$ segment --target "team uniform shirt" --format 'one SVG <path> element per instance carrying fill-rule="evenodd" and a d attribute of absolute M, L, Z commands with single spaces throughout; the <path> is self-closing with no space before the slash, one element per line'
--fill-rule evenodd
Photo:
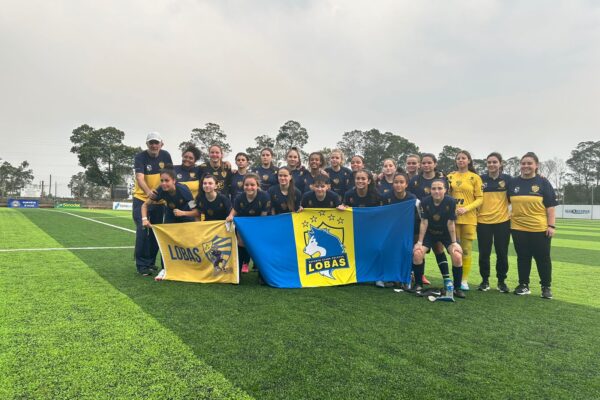
<path fill-rule="evenodd" d="M 173 167 L 175 172 L 177 182 L 183 184 L 189 188 L 192 193 L 193 197 L 196 198 L 200 189 L 199 186 L 199 179 L 201 175 L 199 168 L 196 166 L 192 166 L 190 169 L 182 165 L 178 165 Z"/>
<path fill-rule="evenodd" d="M 421 218 L 428 221 L 428 225 L 423 242 L 423 245 L 429 248 L 437 242 L 442 242 L 446 248 L 451 244 L 451 238 L 448 229 L 448 221 L 456 221 L 456 203 L 455 199 L 447 195 L 445 195 L 440 204 L 436 206 L 431 196 L 425 197 L 421 202 Z"/>
<path fill-rule="evenodd" d="M 257 194 L 253 200 L 251 201 L 248 200 L 245 192 L 242 192 L 236 199 L 234 203 L 234 208 L 238 216 L 242 217 L 251 216 L 261 216 L 262 212 L 269 213 L 271 208 L 270 196 L 266 191 L 258 190 Z"/>
<path fill-rule="evenodd" d="M 215 179 L 217 184 L 216 186 L 216 190 L 221 193 L 225 195 L 229 195 L 231 186 L 231 182 L 233 173 L 222 161 L 218 167 L 214 167 L 209 163 L 204 163 L 200 165 L 199 169 L 202 177 L 206 174 L 212 175 Z"/>
<path fill-rule="evenodd" d="M 178 209 L 182 211 L 191 211 L 196 205 L 190 189 L 186 186 L 177 182 L 175 184 L 175 192 L 171 193 L 164 191 L 160 186 L 156 191 L 156 201 L 162 200 L 166 201 L 165 223 L 170 223 L 193 222 L 195 218 L 191 217 L 176 217 L 173 212 L 173 210 Z"/>
<path fill-rule="evenodd" d="M 382 200 L 378 193 L 374 193 L 373 195 L 367 195 L 363 197 L 360 196 L 355 188 L 346 192 L 343 203 L 347 206 L 352 207 L 371 207 L 378 206 L 382 205 Z"/>
<path fill-rule="evenodd" d="M 430 195 L 430 190 L 432 182 L 437 179 L 444 179 L 446 189 L 448 189 L 447 180 L 441 174 L 437 173 L 434 178 L 428 179 L 419 174 L 415 176 L 410 180 L 407 190 L 414 194 L 418 199 L 422 201 L 426 197 Z"/>
<path fill-rule="evenodd" d="M 409 192 L 405 192 L 405 195 L 402 199 L 398 198 L 395 192 L 391 191 L 382 196 L 382 204 L 387 205 L 399 203 L 411 200 L 415 200 L 415 206 L 414 231 L 415 234 L 418 234 L 419 229 L 420 225 L 420 221 L 419 212 L 420 214 L 419 206 L 420 202 L 415 195 Z"/>
<path fill-rule="evenodd" d="M 230 197 L 232 202 L 234 202 L 238 195 L 243 192 L 243 182 L 245 175 L 246 174 L 241 174 L 237 170 L 232 176 L 230 190 Z"/>
<path fill-rule="evenodd" d="M 301 204 L 303 208 L 335 208 L 341 204 L 341 197 L 331 190 L 327 190 L 325 196 L 323 200 L 318 200 L 314 191 L 308 192 L 303 195 Z"/>
<path fill-rule="evenodd" d="M 351 187 L 351 180 L 353 183 L 353 176 L 352 171 L 348 168 L 342 166 L 339 171 L 335 171 L 332 167 L 327 167 L 325 170 L 329 176 L 331 186 L 331 190 L 338 194 L 342 198 Z"/>
<path fill-rule="evenodd" d="M 212 201 L 208 200 L 204 192 L 201 192 L 196 199 L 196 207 L 202 216 L 202 220 L 208 221 L 219 220 L 225 220 L 231 211 L 231 203 L 229 197 L 221 193 L 217 193 L 216 198 Z"/>
<path fill-rule="evenodd" d="M 508 193 L 512 206 L 511 229 L 530 232 L 545 232 L 548 228 L 546 209 L 557 205 L 556 195 L 553 187 L 547 179 L 536 175 L 535 177 L 527 179 L 521 177 L 513 178 L 508 182 Z"/>
<path fill-rule="evenodd" d="M 262 190 L 266 192 L 272 186 L 278 184 L 277 174 L 278 170 L 276 167 L 272 166 L 268 168 L 265 168 L 261 165 L 252 171 L 259 176 L 260 180 L 260 186 Z"/>
<path fill-rule="evenodd" d="M 509 220 L 509 213 L 508 208 L 509 204 L 508 195 L 508 186 L 512 177 L 502 173 L 495 179 L 489 176 L 489 174 L 484 174 L 480 176 L 483 183 L 483 202 L 478 211 L 478 217 L 477 222 L 484 224 L 497 224 L 505 222 Z"/>
<path fill-rule="evenodd" d="M 390 192 L 393 192 L 393 182 L 388 182 L 384 176 L 381 180 L 378 181 L 377 185 L 377 189 L 380 195 L 383 196 Z"/>
<path fill-rule="evenodd" d="M 164 168 L 167 164 L 172 164 L 172 160 L 170 154 L 166 151 L 160 150 L 156 158 L 151 157 L 147 151 L 143 151 L 137 154 L 134 159 L 134 168 L 135 174 L 142 173 L 144 174 L 144 180 L 147 186 L 151 189 L 156 189 L 160 184 L 160 170 Z M 145 192 L 137 185 L 137 178 L 134 182 L 134 190 L 133 197 L 146 202 L 148 198 Z"/>
<path fill-rule="evenodd" d="M 312 190 L 310 186 L 314 183 L 314 178 L 312 174 L 308 170 L 303 174 L 302 189 L 303 193 L 307 193 Z"/>
<path fill-rule="evenodd" d="M 276 215 L 296 211 L 299 209 L 301 202 L 302 194 L 300 190 L 295 187 L 287 189 L 290 190 L 294 190 L 294 209 L 290 210 L 287 203 L 289 194 L 285 195 L 282 192 L 279 184 L 270 187 L 268 192 L 270 196 L 271 202 L 271 206 L 274 211 Z"/>
<path fill-rule="evenodd" d="M 293 178 L 295 186 L 302 192 L 304 192 L 304 175 L 308 173 L 307 172 L 305 168 L 302 165 L 300 168 L 294 169 L 291 170 L 291 174 Z"/>
<path fill-rule="evenodd" d="M 477 208 L 483 203 L 483 185 L 482 180 L 478 174 L 468 171 L 463 173 L 455 171 L 447 175 L 447 179 L 450 189 L 449 194 L 456 199 L 457 207 L 463 207 L 468 210 L 465 214 L 458 216 L 456 220 L 457 224 L 472 225 L 477 225 Z"/>

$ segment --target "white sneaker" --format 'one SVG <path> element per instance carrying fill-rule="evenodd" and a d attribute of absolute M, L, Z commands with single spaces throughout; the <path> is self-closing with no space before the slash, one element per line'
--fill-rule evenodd
<path fill-rule="evenodd" d="M 469 291 L 470 289 L 467 281 L 462 281 L 460 287 L 461 290 L 464 291 Z"/>
<path fill-rule="evenodd" d="M 165 278 L 166 274 L 166 273 L 165 269 L 162 269 L 157 275 L 154 279 L 156 281 L 161 281 Z"/>
<path fill-rule="evenodd" d="M 375 286 L 381 288 L 385 288 L 385 285 L 383 281 L 376 281 L 375 284 Z"/>

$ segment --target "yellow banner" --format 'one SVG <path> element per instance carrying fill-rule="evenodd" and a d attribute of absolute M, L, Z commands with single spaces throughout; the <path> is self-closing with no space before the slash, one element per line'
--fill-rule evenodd
<path fill-rule="evenodd" d="M 303 287 L 309 287 L 330 286 L 353 283 L 357 282 L 354 245 L 353 217 L 352 208 L 342 211 L 331 209 L 306 209 L 299 213 L 292 214 L 300 281 Z"/>
<path fill-rule="evenodd" d="M 162 274 L 162 279 L 180 281 L 204 283 L 228 283 L 239 284 L 237 241 L 234 228 L 232 224 L 226 226 L 225 221 L 209 221 L 203 222 L 161 224 L 153 225 L 153 229 L 159 245 L 164 264 L 164 270 Z"/>

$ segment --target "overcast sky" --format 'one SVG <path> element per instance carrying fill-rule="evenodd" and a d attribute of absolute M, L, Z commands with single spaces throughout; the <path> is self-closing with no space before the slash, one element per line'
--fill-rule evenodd
<path fill-rule="evenodd" d="M 494 149 L 509 157 L 534 149 L 542 159 L 566 158 L 579 141 L 600 139 L 600 1 L 493 1 L 481 0 L 447 1 L 326 1 L 223 1 L 0 1 L 0 130 L 2 137 L 0 158 L 15 163 L 28 159 L 38 180 L 57 179 L 66 186 L 70 176 L 80 170 L 76 157 L 69 152 L 71 130 L 84 123 L 97 127 L 115 126 L 126 133 L 126 144 L 143 146 L 147 131 L 160 131 L 176 163 L 179 159 L 177 145 L 189 137 L 190 130 L 211 121 L 220 124 L 227 134 L 235 153 L 252 144 L 255 136 L 275 133 L 286 120 L 298 120 L 309 132 L 308 150 L 334 146 L 346 130 L 375 128 L 399 134 L 418 144 L 422 151 L 439 152 L 445 143 L 470 150 L 479 159 Z"/>

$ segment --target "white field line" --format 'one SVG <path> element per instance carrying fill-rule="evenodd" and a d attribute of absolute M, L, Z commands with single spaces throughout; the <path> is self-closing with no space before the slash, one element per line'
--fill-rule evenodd
<path fill-rule="evenodd" d="M 69 215 L 75 217 L 90 221 L 104 225 L 108 226 L 125 231 L 132 233 L 133 233 L 137 232 L 134 230 L 111 224 L 93 219 L 91 218 L 85 217 L 71 213 L 63 211 L 59 211 L 49 210 L 47 211 L 52 211 L 60 213 Z"/>
<path fill-rule="evenodd" d="M 7 252 L 25 252 L 25 251 L 29 252 L 34 251 L 64 251 L 87 250 L 93 250 L 116 249 L 133 249 L 135 246 L 113 246 L 109 247 L 81 247 L 59 248 L 29 248 L 7 249 L 0 249 L 0 253 Z"/>

